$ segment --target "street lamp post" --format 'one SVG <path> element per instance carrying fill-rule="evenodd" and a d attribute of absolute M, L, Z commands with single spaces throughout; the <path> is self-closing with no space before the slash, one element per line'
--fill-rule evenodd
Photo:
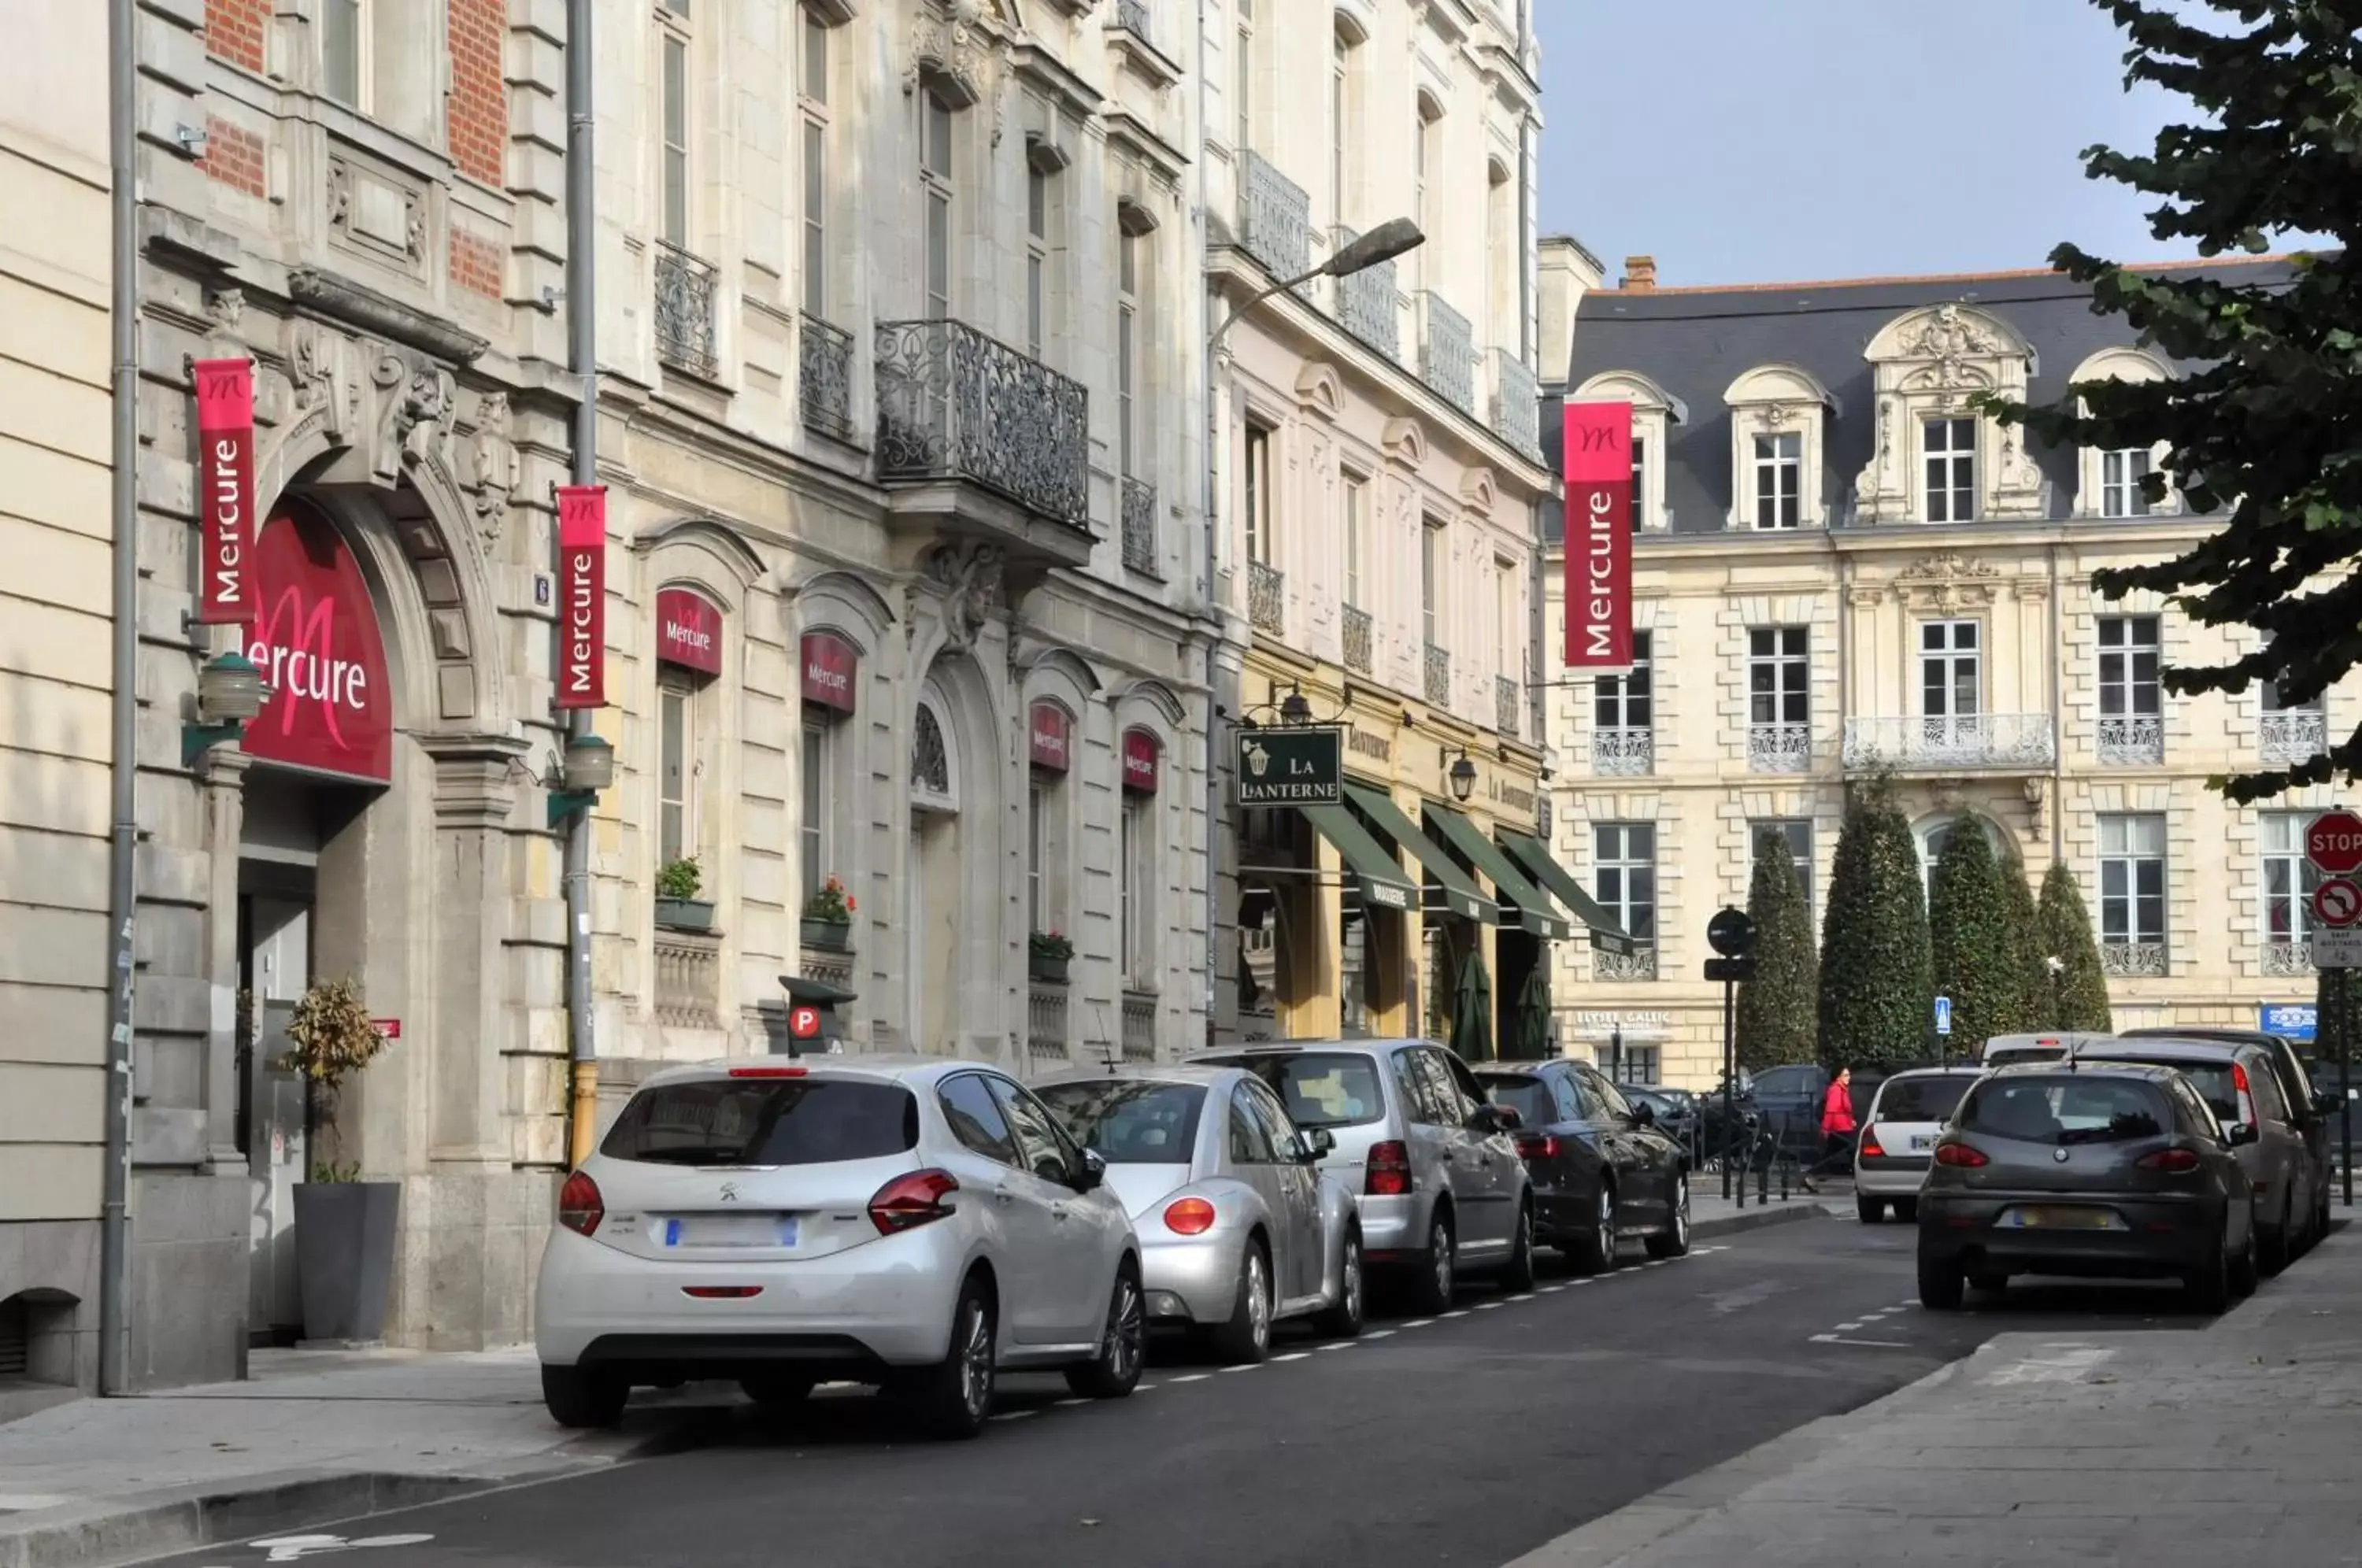
<path fill-rule="evenodd" d="M 2047 955 L 2045 962 L 2050 978 L 2053 996 L 2053 1029 L 2063 1029 L 2065 1025 L 2063 993 L 2065 965 L 2059 955 Z"/>

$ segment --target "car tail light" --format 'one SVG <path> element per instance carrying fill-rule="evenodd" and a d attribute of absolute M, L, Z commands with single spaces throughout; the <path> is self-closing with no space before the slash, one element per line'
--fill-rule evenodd
<path fill-rule="evenodd" d="M 1210 1201 L 1199 1198 L 1189 1198 L 1175 1201 L 1167 1207 L 1163 1217 L 1165 1226 L 1176 1234 L 1193 1236 L 1204 1233 L 1212 1227 L 1216 1219 L 1216 1209 Z"/>
<path fill-rule="evenodd" d="M 559 1195 L 557 1218 L 561 1226 L 587 1237 L 594 1233 L 604 1216 L 602 1196 L 594 1180 L 578 1169 L 568 1177 Z"/>
<path fill-rule="evenodd" d="M 731 1067 L 727 1075 L 733 1078 L 800 1078 L 808 1076 L 809 1068 L 787 1066 L 750 1066 Z"/>
<path fill-rule="evenodd" d="M 2199 1170 L 2200 1161 L 2195 1153 L 2185 1148 L 2169 1148 L 2157 1151 L 2137 1160 L 2136 1164 L 2139 1169 L 2171 1174 L 2189 1174 Z"/>
<path fill-rule="evenodd" d="M 2236 1104 L 2239 1119 L 2245 1125 L 2255 1126 L 2257 1121 L 2249 1077 L 2244 1065 L 2235 1062 L 2232 1066 L 2232 1077 L 2236 1098 Z"/>
<path fill-rule="evenodd" d="M 1514 1142 L 1518 1153 L 1523 1159 L 1556 1159 L 1561 1154 L 1561 1142 L 1554 1134 L 1528 1132 L 1522 1132 L 1516 1135 Z"/>
<path fill-rule="evenodd" d="M 1938 1146 L 1934 1154 L 1934 1164 L 1955 1168 L 1981 1168 L 1990 1164 L 1988 1157 L 1979 1149 L 1966 1143 L 1946 1143 Z"/>
<path fill-rule="evenodd" d="M 692 1298 L 704 1299 L 748 1299 L 760 1295 L 764 1287 L 757 1286 L 683 1286 L 683 1293 Z"/>
<path fill-rule="evenodd" d="M 1864 1130 L 1858 1153 L 1863 1157 L 1882 1158 L 1885 1153 L 1873 1128 Z"/>
<path fill-rule="evenodd" d="M 1364 1193 L 1370 1196 L 1401 1196 L 1413 1191 L 1413 1178 L 1407 1144 L 1401 1141 L 1384 1141 L 1372 1145 L 1367 1159 Z"/>
<path fill-rule="evenodd" d="M 939 1169 L 927 1169 L 895 1178 L 880 1189 L 870 1201 L 867 1211 L 880 1235 L 889 1235 L 911 1230 L 952 1215 L 955 1211 L 943 1203 L 944 1198 L 959 1190 L 959 1183 L 948 1173 Z"/>

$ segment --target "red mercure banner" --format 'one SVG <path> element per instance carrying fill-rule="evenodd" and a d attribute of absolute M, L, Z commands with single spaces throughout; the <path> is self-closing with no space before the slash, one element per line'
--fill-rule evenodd
<path fill-rule="evenodd" d="M 722 611 L 698 593 L 683 589 L 660 590 L 657 602 L 657 654 L 658 659 L 705 674 L 718 676 L 722 669 Z"/>
<path fill-rule="evenodd" d="M 1154 793 L 1158 789 L 1161 768 L 1161 744 L 1155 734 L 1146 730 L 1133 729 L 1125 734 L 1122 745 L 1123 786 L 1125 790 L 1139 793 Z"/>
<path fill-rule="evenodd" d="M 252 362 L 240 359 L 195 361 L 192 367 L 196 393 L 199 455 L 199 510 L 202 530 L 201 573 L 197 619 L 202 624 L 253 625 L 258 616 L 258 592 L 252 560 L 254 544 L 253 495 L 254 404 Z"/>
<path fill-rule="evenodd" d="M 559 635 L 557 705 L 560 710 L 603 707 L 604 617 L 605 491 L 599 486 L 573 486 L 557 488 L 559 564 Z"/>
<path fill-rule="evenodd" d="M 858 653 L 851 645 L 830 633 L 808 633 L 801 638 L 802 694 L 805 701 L 829 709 L 848 713 L 855 711 L 855 678 L 858 668 Z"/>
<path fill-rule="evenodd" d="M 1619 402 L 1565 404 L 1563 443 L 1566 667 L 1595 672 L 1627 670 L 1632 663 L 1631 404 Z"/>
<path fill-rule="evenodd" d="M 1065 710 L 1054 702 L 1039 701 L 1032 707 L 1031 739 L 1031 760 L 1034 765 L 1060 772 L 1067 771 L 1070 767 L 1071 722 Z"/>
<path fill-rule="evenodd" d="M 243 750 L 260 760 L 377 783 L 392 781 L 392 698 L 373 600 L 350 549 L 329 522 L 309 510 L 291 507 L 273 515 L 261 529 L 252 550 L 248 586 L 257 602 L 247 649 L 270 694 L 242 736 Z"/>

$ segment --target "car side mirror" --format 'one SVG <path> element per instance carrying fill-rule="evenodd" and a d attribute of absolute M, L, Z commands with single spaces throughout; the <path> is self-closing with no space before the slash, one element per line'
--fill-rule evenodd
<path fill-rule="evenodd" d="M 1299 1130 L 1298 1137 L 1301 1158 L 1307 1163 L 1314 1163 L 1334 1152 L 1336 1145 L 1334 1134 L 1325 1127 Z"/>
<path fill-rule="evenodd" d="M 2225 1129 L 2226 1142 L 2229 1146 L 2237 1147 L 2257 1143 L 2258 1139 L 2258 1129 L 2251 1124 L 2243 1121 L 2231 1123 Z"/>
<path fill-rule="evenodd" d="M 1635 1126 L 1644 1128 L 1654 1127 L 1656 1121 L 1655 1113 L 1652 1107 L 1646 1102 L 1639 1102 L 1633 1107 L 1632 1121 Z"/>
<path fill-rule="evenodd" d="M 1522 1118 L 1514 1109 L 1497 1105 L 1485 1105 L 1478 1108 L 1471 1115 L 1468 1124 L 1470 1130 L 1486 1134 L 1514 1132 L 1522 1126 Z"/>
<path fill-rule="evenodd" d="M 1105 1183 L 1108 1163 L 1104 1155 L 1095 1149 L 1087 1149 L 1083 1152 L 1078 1167 L 1074 1176 L 1072 1184 L 1078 1192 L 1087 1193 L 1098 1189 Z"/>

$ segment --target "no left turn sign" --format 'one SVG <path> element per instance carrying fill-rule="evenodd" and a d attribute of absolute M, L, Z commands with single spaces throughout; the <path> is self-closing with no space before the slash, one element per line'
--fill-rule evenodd
<path fill-rule="evenodd" d="M 2330 878 L 2322 881 L 2312 894 L 2312 911 L 2320 924 L 2333 928 L 2345 928 L 2362 918 L 2362 885 L 2345 878 Z"/>

